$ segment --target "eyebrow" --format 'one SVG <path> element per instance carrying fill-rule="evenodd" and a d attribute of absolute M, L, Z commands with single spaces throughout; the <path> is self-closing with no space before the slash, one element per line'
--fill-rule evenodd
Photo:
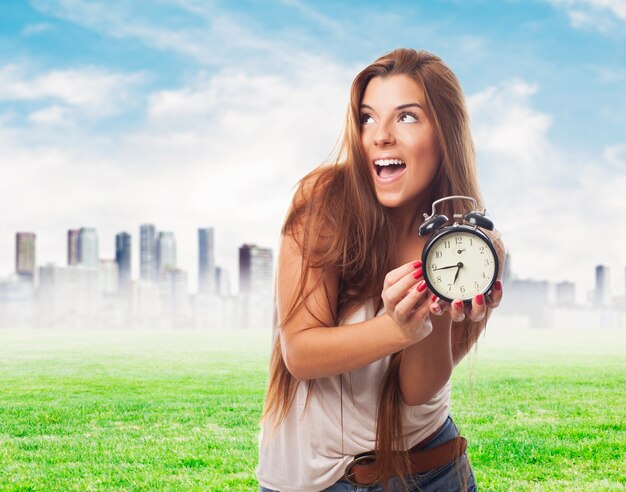
<path fill-rule="evenodd" d="M 424 109 L 422 105 L 418 103 L 408 103 L 396 107 L 395 109 L 396 111 L 404 109 L 411 107 L 416 107 L 422 109 Z M 374 109 L 370 106 L 366 104 L 361 104 L 360 107 L 362 109 L 368 109 L 374 111 Z"/>

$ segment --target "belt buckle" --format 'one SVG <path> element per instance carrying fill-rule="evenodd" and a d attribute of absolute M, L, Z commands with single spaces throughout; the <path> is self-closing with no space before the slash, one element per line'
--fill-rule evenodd
<path fill-rule="evenodd" d="M 358 482 L 354 479 L 354 475 L 351 471 L 354 466 L 360 463 L 366 464 L 370 462 L 375 461 L 375 454 L 373 451 L 360 454 L 355 456 L 353 460 L 348 463 L 346 467 L 344 472 L 345 480 L 347 481 L 352 485 L 356 487 L 372 485 L 378 482 L 378 480 L 367 484 Z"/>

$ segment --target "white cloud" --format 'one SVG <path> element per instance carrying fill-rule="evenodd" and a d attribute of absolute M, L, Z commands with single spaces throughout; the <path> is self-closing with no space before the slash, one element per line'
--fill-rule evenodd
<path fill-rule="evenodd" d="M 603 156 L 605 161 L 609 164 L 616 170 L 626 170 L 626 144 L 617 144 L 608 146 L 604 149 Z"/>
<path fill-rule="evenodd" d="M 27 24 L 22 30 L 22 34 L 25 36 L 30 36 L 42 33 L 50 30 L 52 26 L 48 23 L 36 23 L 32 24 Z"/>
<path fill-rule="evenodd" d="M 548 0 L 549 3 L 558 8 L 564 9 L 570 20 L 572 27 L 607 32 L 622 31 L 624 27 L 623 24 L 626 20 L 626 2 L 623 0 Z"/>
<path fill-rule="evenodd" d="M 25 228 L 38 232 L 39 264 L 49 261 L 64 263 L 66 228 L 91 225 L 98 228 L 102 257 L 113 257 L 113 235 L 126 229 L 133 235 L 134 267 L 138 269 L 138 228 L 141 223 L 154 222 L 160 230 L 173 230 L 177 236 L 180 266 L 189 272 L 193 287 L 197 270 L 197 227 L 213 226 L 216 230 L 217 261 L 236 276 L 236 249 L 245 241 L 275 248 L 281 223 L 297 180 L 325 159 L 338 139 L 343 121 L 350 81 L 355 71 L 318 58 L 301 57 L 298 67 L 292 66 L 291 75 L 265 75 L 243 70 L 223 72 L 196 80 L 176 90 L 158 91 L 151 95 L 145 121 L 136 131 L 120 137 L 109 137 L 106 147 L 89 135 L 78 135 L 85 140 L 75 142 L 68 148 L 52 139 L 45 143 L 32 141 L 24 131 L 0 127 L 0 166 L 4 175 L 16 169 L 10 181 L 0 182 L 0 202 L 21 212 L 2 222 L 0 237 L 11 238 L 0 249 L 1 270 L 11 271 L 12 243 L 15 231 Z"/>
<path fill-rule="evenodd" d="M 68 108 L 56 105 L 54 105 L 32 112 L 28 117 L 28 122 L 48 125 L 60 125 L 68 122 L 69 114 Z"/>
<path fill-rule="evenodd" d="M 596 264 L 607 264 L 622 271 L 626 262 L 626 253 L 621 246 L 626 242 L 626 229 L 615 225 L 615 217 L 626 213 L 623 192 L 626 187 L 626 147 L 621 144 L 607 147 L 602 156 L 577 155 L 560 148 L 550 138 L 550 116 L 533 108 L 531 96 L 540 88 L 519 79 L 469 96 L 482 184 L 488 207 L 510 248 L 514 273 L 523 278 L 575 281 L 579 287 L 594 285 L 593 269 Z M 619 294 L 624 291 L 622 276 L 614 276 L 614 287 Z M 600 231 L 610 232 L 612 241 L 594 241 Z M 579 298 L 584 299 L 585 293 L 579 290 Z"/>
<path fill-rule="evenodd" d="M 626 2 L 623 0 L 586 0 L 586 4 L 587 3 L 594 7 L 602 9 L 606 9 L 613 13 L 617 17 L 622 21 L 626 21 Z"/>
<path fill-rule="evenodd" d="M 502 164 L 490 172 L 496 172 L 500 183 L 503 179 L 512 184 L 522 177 L 536 177 L 540 169 L 545 170 L 544 161 L 554 153 L 547 139 L 547 133 L 551 125 L 551 119 L 549 115 L 535 111 L 529 105 L 530 98 L 539 88 L 535 85 L 517 79 L 507 83 L 500 87 L 490 87 L 467 98 L 472 118 L 473 132 L 477 148 L 488 155 L 501 158 Z M 513 162 L 515 167 L 515 173 L 511 174 Z"/>
<path fill-rule="evenodd" d="M 272 57 L 266 57 L 263 62 L 267 63 L 272 59 L 277 60 L 287 56 L 286 47 L 266 38 L 255 35 L 224 13 L 213 3 L 196 2 L 187 0 L 171 0 L 164 3 L 184 10 L 193 15 L 193 20 L 182 29 L 176 22 L 177 16 L 165 16 L 158 19 L 153 15 L 154 7 L 153 2 L 140 1 L 123 4 L 91 0 L 33 0 L 33 6 L 45 13 L 117 39 L 132 39 L 150 47 L 177 53 L 206 64 L 226 64 L 239 63 L 243 60 L 254 60 L 259 53 L 270 53 Z"/>
<path fill-rule="evenodd" d="M 132 99 L 133 90 L 146 79 L 146 75 L 142 73 L 132 73 L 128 74 L 111 72 L 99 67 L 85 67 L 76 69 L 54 70 L 39 74 L 31 74 L 23 67 L 13 64 L 0 66 L 0 101 L 52 101 L 76 108 L 87 115 L 97 117 L 109 116 L 123 110 Z"/>

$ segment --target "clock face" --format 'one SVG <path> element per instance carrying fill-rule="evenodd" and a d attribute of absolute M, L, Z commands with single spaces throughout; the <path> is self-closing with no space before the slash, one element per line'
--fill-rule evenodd
<path fill-rule="evenodd" d="M 450 302 L 455 299 L 470 300 L 476 295 L 486 293 L 491 287 L 497 275 L 498 261 L 492 244 L 472 228 L 463 229 L 458 227 L 443 234 L 434 237 L 431 243 L 426 245 L 424 267 L 424 277 L 431 291 L 444 300 Z"/>

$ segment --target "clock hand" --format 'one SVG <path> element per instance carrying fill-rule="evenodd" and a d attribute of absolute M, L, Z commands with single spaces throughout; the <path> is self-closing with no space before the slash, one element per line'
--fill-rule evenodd
<path fill-rule="evenodd" d="M 459 264 L 454 264 L 456 265 L 445 266 L 447 267 L 435 268 L 434 271 L 435 271 L 447 269 L 454 268 L 458 268 Z"/>
<path fill-rule="evenodd" d="M 453 283 L 456 283 L 460 270 L 463 266 L 463 264 L 464 263 L 460 262 L 456 264 L 457 268 L 457 271 L 455 275 Z"/>

